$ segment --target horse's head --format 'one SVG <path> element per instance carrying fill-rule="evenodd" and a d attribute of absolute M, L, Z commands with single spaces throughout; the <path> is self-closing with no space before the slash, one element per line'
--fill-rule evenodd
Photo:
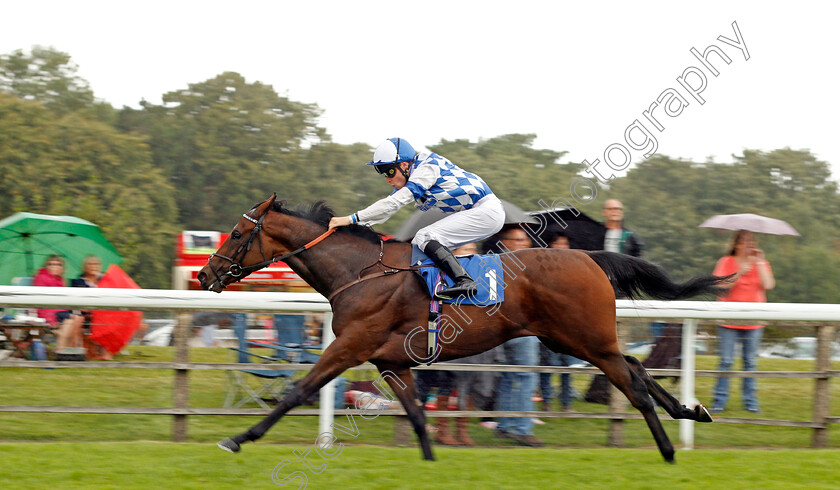
<path fill-rule="evenodd" d="M 202 289 L 220 292 L 229 284 L 242 279 L 251 273 L 270 264 L 273 250 L 265 250 L 262 233 L 264 220 L 276 198 L 274 193 L 270 198 L 244 214 L 225 241 L 215 253 L 211 254 L 207 264 L 198 272 L 197 277 Z"/>

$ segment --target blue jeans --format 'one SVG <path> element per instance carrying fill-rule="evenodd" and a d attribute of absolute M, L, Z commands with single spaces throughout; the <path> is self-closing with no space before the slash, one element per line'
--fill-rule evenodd
<path fill-rule="evenodd" d="M 547 366 L 569 366 L 582 361 L 570 355 L 558 353 L 552 351 L 540 343 L 540 365 Z M 559 396 L 563 408 L 571 406 L 572 398 L 571 375 L 568 373 L 561 373 L 561 392 Z M 554 396 L 553 389 L 551 383 L 552 373 L 539 373 L 539 384 L 541 393 L 544 403 L 548 404 Z"/>
<path fill-rule="evenodd" d="M 498 394 L 498 411 L 534 411 L 532 396 L 536 388 L 538 377 L 537 373 L 513 372 L 504 372 L 499 383 Z M 539 340 L 533 336 L 511 339 L 504 344 L 505 356 L 505 364 L 512 365 L 538 365 L 539 359 Z M 533 423 L 530 417 L 499 417 L 498 429 L 507 432 L 523 435 L 533 435 Z"/>
<path fill-rule="evenodd" d="M 757 353 L 763 333 L 763 328 L 751 329 L 736 329 L 718 326 L 718 336 L 720 355 L 719 371 L 728 371 L 732 370 L 735 355 L 736 343 L 740 342 L 742 347 L 743 371 L 755 371 L 757 367 Z M 745 409 L 758 410 L 759 406 L 757 395 L 757 383 L 755 378 L 743 378 L 742 399 Z M 718 409 L 725 409 L 729 394 L 729 377 L 718 377 L 713 393 L 714 397 L 713 408 Z"/>

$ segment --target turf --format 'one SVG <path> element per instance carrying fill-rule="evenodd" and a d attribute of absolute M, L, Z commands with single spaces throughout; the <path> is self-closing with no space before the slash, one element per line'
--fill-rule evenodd
<path fill-rule="evenodd" d="M 836 488 L 840 477 L 840 468 L 836 465 L 840 450 L 709 450 L 679 451 L 676 465 L 666 464 L 655 451 L 632 449 L 435 449 L 437 462 L 421 461 L 416 448 L 374 447 L 348 444 L 330 460 L 323 459 L 312 451 L 306 456 L 313 469 L 297 461 L 294 451 L 302 454 L 313 446 L 252 444 L 239 454 L 224 453 L 212 445 L 141 442 L 124 443 L 0 443 L 0 459 L 4 468 L 0 473 L 0 488 L 97 488 L 101 489 L 120 488 L 275 488 L 288 476 L 287 488 L 300 488 L 306 477 L 306 488 L 353 488 L 376 489 L 409 488 L 501 488 L 534 489 L 572 487 L 577 488 Z"/>

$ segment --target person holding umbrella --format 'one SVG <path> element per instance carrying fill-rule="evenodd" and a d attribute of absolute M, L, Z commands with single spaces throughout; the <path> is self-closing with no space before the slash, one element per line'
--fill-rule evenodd
<path fill-rule="evenodd" d="M 504 226 L 505 216 L 502 204 L 489 187 L 479 176 L 463 170 L 444 157 L 434 153 L 417 153 L 406 140 L 399 138 L 390 138 L 377 147 L 368 165 L 372 165 L 394 189 L 390 195 L 349 216 L 331 218 L 329 229 L 358 223 L 369 225 L 381 223 L 393 216 L 400 208 L 413 201 L 418 209 L 425 211 L 436 208 L 445 213 L 446 217 L 419 230 L 411 243 L 426 255 L 455 283 L 451 286 L 435 294 L 437 299 L 446 300 L 474 294 L 477 288 L 474 281 L 454 256 L 450 250 L 471 242 L 484 239 L 499 231 Z"/>
<path fill-rule="evenodd" d="M 775 288 L 775 280 L 771 267 L 762 250 L 758 248 L 753 232 L 739 229 L 733 236 L 729 253 L 718 261 L 713 274 L 719 276 L 734 275 L 730 282 L 731 288 L 725 295 L 718 297 L 720 301 L 756 302 L 766 302 L 766 291 Z M 730 371 L 734 361 L 736 343 L 742 344 L 743 371 L 755 371 L 757 366 L 756 357 L 763 331 L 763 325 L 719 325 L 718 330 L 720 357 L 718 371 Z M 755 378 L 743 378 L 742 399 L 745 410 L 754 413 L 760 413 Z M 729 377 L 719 377 L 714 388 L 712 412 L 719 413 L 725 410 L 729 394 Z"/>

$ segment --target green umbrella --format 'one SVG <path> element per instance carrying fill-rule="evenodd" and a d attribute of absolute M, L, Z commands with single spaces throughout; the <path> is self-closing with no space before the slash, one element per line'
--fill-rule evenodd
<path fill-rule="evenodd" d="M 120 264 L 123 260 L 115 249 L 104 236 L 98 226 L 88 221 L 73 216 L 54 216 L 21 212 L 0 221 L 0 284 L 9 285 L 14 277 L 31 277 L 42 267 L 47 257 L 56 254 L 65 258 L 65 278 L 76 278 L 81 272 L 81 262 L 89 255 L 95 255 L 101 259 L 105 271 L 110 264 Z"/>

